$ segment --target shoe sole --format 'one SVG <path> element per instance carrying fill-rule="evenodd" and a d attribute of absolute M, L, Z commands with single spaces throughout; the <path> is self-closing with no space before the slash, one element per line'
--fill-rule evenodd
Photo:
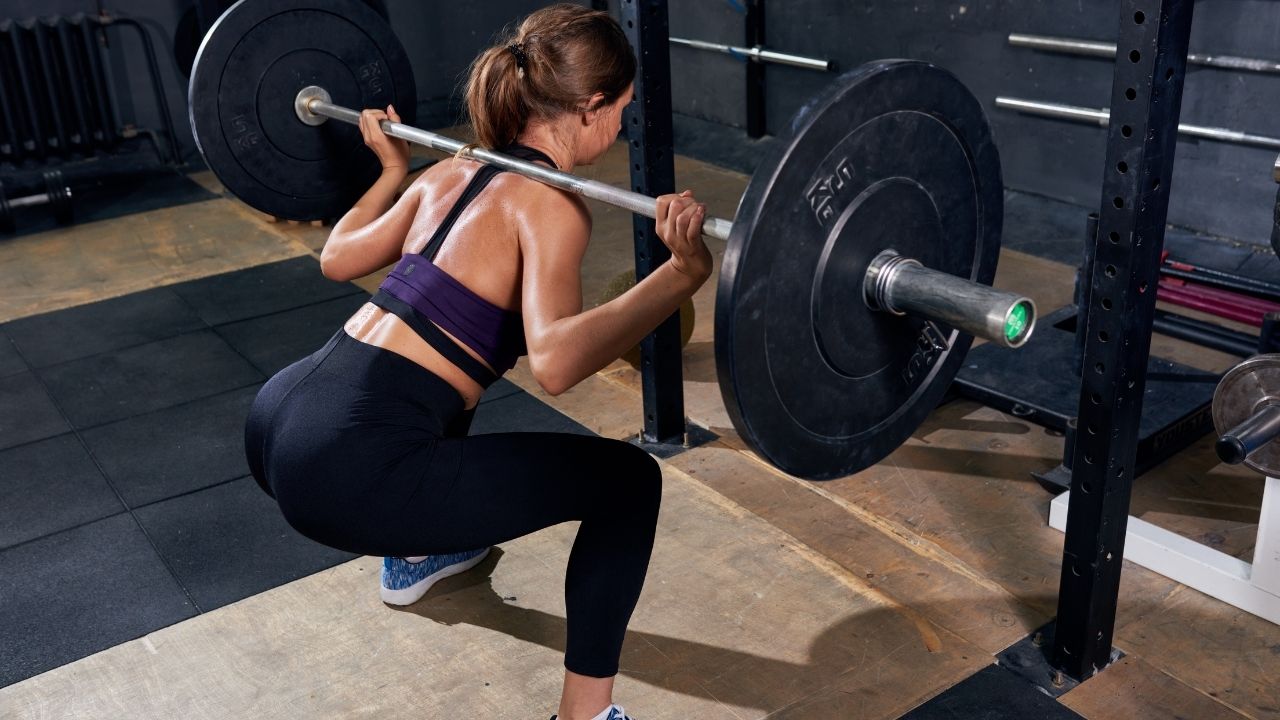
<path fill-rule="evenodd" d="M 489 553 L 490 549 L 485 549 L 482 553 L 466 561 L 445 567 L 438 571 L 403 589 L 390 589 L 384 586 L 380 586 L 380 593 L 382 601 L 387 604 L 400 606 L 412 604 L 422 598 L 435 583 L 443 579 L 469 570 L 477 565 L 485 559 Z"/>

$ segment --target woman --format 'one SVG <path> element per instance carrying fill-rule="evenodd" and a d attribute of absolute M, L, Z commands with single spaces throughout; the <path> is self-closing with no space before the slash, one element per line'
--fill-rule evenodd
<path fill-rule="evenodd" d="M 481 392 L 527 352 L 533 376 L 550 395 L 561 393 L 614 360 L 669 316 L 710 277 L 713 261 L 699 234 L 706 209 L 687 192 L 658 198 L 658 234 L 671 251 L 671 259 L 620 298 L 583 312 L 579 269 L 592 225 L 582 199 L 523 177 L 459 158 L 441 161 L 419 177 L 397 201 L 393 196 L 407 174 L 408 147 L 383 135 L 380 120 L 399 120 L 392 109 L 363 112 L 360 129 L 385 168 L 380 178 L 335 227 L 321 255 L 323 273 L 334 280 L 350 280 L 397 262 L 378 294 L 354 315 L 323 349 L 274 376 L 260 392 L 247 423 L 246 444 L 252 472 L 297 530 L 322 543 L 355 553 L 385 556 L 382 597 L 393 605 L 414 602 L 434 581 L 478 564 L 489 547 L 568 520 L 582 521 L 566 569 L 567 640 L 559 720 L 621 719 L 611 695 L 624 633 L 642 588 L 653 542 L 661 490 L 659 466 L 644 451 L 621 441 L 548 432 L 465 436 Z M 480 145 L 567 171 L 601 158 L 619 134 L 623 108 L 631 99 L 635 60 L 623 32 L 607 14 L 560 4 L 529 15 L 510 39 L 480 54 L 470 71 L 465 101 Z"/>

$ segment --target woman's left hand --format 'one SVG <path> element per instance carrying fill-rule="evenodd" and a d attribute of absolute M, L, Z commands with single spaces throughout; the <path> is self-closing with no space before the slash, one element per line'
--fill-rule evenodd
<path fill-rule="evenodd" d="M 399 169 L 407 173 L 410 153 L 407 141 L 387 136 L 383 131 L 380 124 L 384 119 L 399 123 L 400 119 L 393 106 L 389 105 L 386 110 L 368 109 L 362 111 L 359 126 L 365 143 L 377 156 L 384 170 Z"/>

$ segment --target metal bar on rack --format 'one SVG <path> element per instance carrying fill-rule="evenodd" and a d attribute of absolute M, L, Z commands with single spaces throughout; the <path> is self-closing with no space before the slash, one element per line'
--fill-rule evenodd
<path fill-rule="evenodd" d="M 1182 340 L 1222 352 L 1248 358 L 1258 352 L 1260 337 L 1222 327 L 1211 323 L 1157 309 L 1154 318 L 1153 328 L 1154 332 L 1173 338 Z"/>
<path fill-rule="evenodd" d="M 1073 38 L 1030 34 L 1011 33 L 1008 38 L 1009 45 L 1014 46 L 1081 56 L 1112 58 L 1116 57 L 1116 44 L 1104 42 Z M 1270 60 L 1222 55 L 1190 53 L 1188 57 L 1188 64 L 1225 69 L 1274 74 L 1280 74 L 1280 62 Z"/>
<path fill-rule="evenodd" d="M 1111 108 L 1092 108 L 1002 96 L 998 96 L 995 101 L 996 107 L 1020 112 L 1025 114 L 1097 125 L 1105 129 L 1110 125 Z M 1225 128 L 1185 124 L 1180 124 L 1177 129 L 1179 134 L 1191 137 L 1276 150 L 1280 149 L 1280 138 L 1252 134 Z"/>
<path fill-rule="evenodd" d="M 671 44 L 702 50 L 726 54 L 760 63 L 770 63 L 821 71 L 830 71 L 833 63 L 829 60 L 769 50 L 757 44 L 751 47 L 745 47 L 700 40 L 677 37 L 670 37 Z"/>
<path fill-rule="evenodd" d="M 1209 287 L 1230 291 L 1274 302 L 1280 302 L 1280 285 L 1269 282 L 1214 269 L 1194 265 L 1166 257 L 1160 271 L 1162 275 L 1189 281 Z"/>

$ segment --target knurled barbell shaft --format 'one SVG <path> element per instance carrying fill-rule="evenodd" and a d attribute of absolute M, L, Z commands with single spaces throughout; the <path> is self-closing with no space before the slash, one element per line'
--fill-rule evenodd
<path fill-rule="evenodd" d="M 615 206 L 652 219 L 656 217 L 656 198 L 625 190 L 609 184 L 584 178 L 476 146 L 470 146 L 453 138 L 399 123 L 382 121 L 382 129 L 388 135 L 451 154 L 458 154 L 529 177 L 554 187 Z M 310 97 L 302 103 L 311 113 L 351 124 L 359 124 L 360 112 L 334 104 L 320 97 Z M 733 222 L 719 218 L 707 218 L 703 225 L 703 235 L 727 241 Z M 305 88 L 302 93 L 308 93 L 313 88 Z"/>
<path fill-rule="evenodd" d="M 863 285 L 864 290 L 885 301 L 875 305 L 867 294 L 868 303 L 872 308 L 901 314 L 907 312 L 947 324 L 974 335 L 1010 347 L 1018 347 L 1030 336 L 1035 320 L 1035 304 L 1028 298 L 923 267 L 918 261 L 895 255 L 896 260 L 893 272 L 878 272 L 876 261 L 869 267 Z M 385 134 L 440 151 L 470 158 L 508 170 L 555 187 L 615 206 L 649 218 L 656 218 L 656 199 L 502 154 L 435 133 L 399 123 L 382 121 L 381 126 Z M 358 126 L 360 111 L 333 104 L 327 92 L 317 86 L 302 89 L 296 99 L 295 109 L 301 122 L 315 126 L 326 117 Z M 732 221 L 709 217 L 703 224 L 703 235 L 728 240 Z"/>
<path fill-rule="evenodd" d="M 1222 461 L 1229 464 L 1240 464 L 1254 451 L 1280 436 L 1280 404 L 1269 404 L 1260 408 L 1240 424 L 1223 434 L 1215 444 L 1216 452 Z"/>

